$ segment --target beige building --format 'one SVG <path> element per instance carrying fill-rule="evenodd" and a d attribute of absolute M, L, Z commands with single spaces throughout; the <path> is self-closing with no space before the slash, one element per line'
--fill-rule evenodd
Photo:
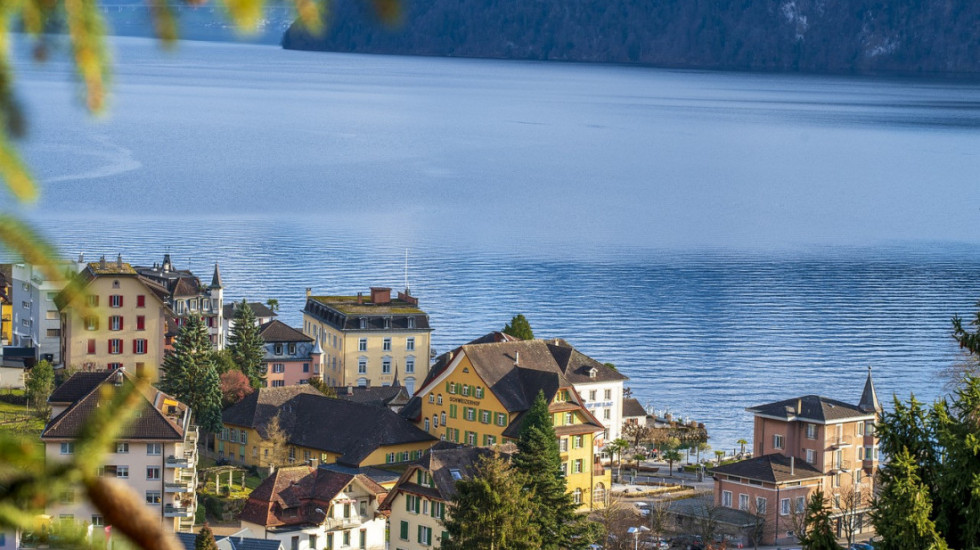
<path fill-rule="evenodd" d="M 196 473 L 198 429 L 192 422 L 192 411 L 174 398 L 151 387 L 144 392 L 141 412 L 105 456 L 99 474 L 124 482 L 137 492 L 168 530 L 189 532 L 193 528 L 196 503 L 197 477 Z M 41 436 L 47 460 L 53 462 L 70 460 L 75 451 L 75 442 L 85 422 L 98 406 L 103 386 L 120 387 L 131 382 L 130 375 L 123 370 L 76 373 L 53 392 L 49 402 L 52 408 L 52 417 Z M 81 490 L 62 492 L 48 509 L 48 514 L 57 519 L 88 523 L 95 526 L 105 525 L 104 519 L 82 496 Z"/>
<path fill-rule="evenodd" d="M 70 295 L 66 289 L 55 297 L 61 320 L 61 355 L 66 365 L 92 370 L 126 368 L 137 369 L 147 365 L 157 368 L 163 361 L 169 319 L 173 319 L 173 314 L 165 302 L 167 290 L 139 275 L 134 268 L 120 258 L 108 263 L 103 256 L 100 262 L 90 263 L 77 275 L 84 295 Z"/>
<path fill-rule="evenodd" d="M 304 316 L 303 332 L 315 340 L 319 339 L 324 353 L 322 378 L 330 386 L 388 386 L 398 379 L 410 395 L 428 374 L 430 351 L 430 328 L 428 315 L 418 307 L 418 299 L 405 292 L 399 292 L 396 299 L 391 299 L 391 288 L 372 287 L 369 296 L 312 296 L 308 288 Z"/>

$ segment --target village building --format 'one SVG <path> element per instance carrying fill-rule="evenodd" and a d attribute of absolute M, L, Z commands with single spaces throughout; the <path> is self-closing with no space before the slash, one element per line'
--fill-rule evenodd
<path fill-rule="evenodd" d="M 589 510 L 606 505 L 611 474 L 599 464 L 596 440 L 604 434 L 605 426 L 593 416 L 558 362 L 570 352 L 564 346 L 543 340 L 515 341 L 507 340 L 465 345 L 439 357 L 422 387 L 400 413 L 426 432 L 448 441 L 475 446 L 492 447 L 517 440 L 524 415 L 540 391 L 548 402 L 559 444 L 563 470 L 569 491 L 580 509 Z"/>
<path fill-rule="evenodd" d="M 262 359 L 266 375 L 266 384 L 270 387 L 278 387 L 308 383 L 309 378 L 320 375 L 323 352 L 319 342 L 278 320 L 273 320 L 259 327 L 259 334 L 263 341 L 264 354 Z"/>
<path fill-rule="evenodd" d="M 276 540 L 259 539 L 242 535 L 243 530 L 235 534 L 222 536 L 214 535 L 216 545 L 218 550 L 286 550 L 280 541 Z M 193 533 L 182 533 L 176 534 L 181 544 L 185 550 L 196 550 L 196 540 L 197 534 Z"/>
<path fill-rule="evenodd" d="M 369 296 L 315 296 L 307 289 L 303 332 L 315 339 L 319 339 L 325 353 L 322 379 L 330 386 L 384 386 L 393 384 L 397 372 L 401 374 L 401 382 L 411 396 L 414 392 L 418 382 L 427 376 L 430 357 L 430 328 L 428 315 L 418 307 L 418 299 L 410 295 L 408 289 L 392 298 L 390 288 L 372 287 Z"/>
<path fill-rule="evenodd" d="M 855 533 L 867 532 L 871 527 L 867 516 L 874 491 L 874 482 L 879 465 L 878 449 L 874 426 L 881 411 L 869 368 L 865 386 L 857 405 L 815 395 L 809 395 L 747 408 L 755 417 L 753 446 L 754 458 L 714 468 L 716 505 L 724 508 L 740 510 L 756 521 L 764 520 L 764 526 L 759 531 L 764 544 L 795 543 L 793 518 L 802 513 L 809 497 L 818 490 L 822 491 L 830 505 L 837 536 L 843 536 L 849 528 Z"/>
<path fill-rule="evenodd" d="M 401 385 L 396 377 L 394 384 L 390 386 L 341 386 L 332 388 L 336 393 L 338 398 L 359 403 L 387 408 L 397 413 L 407 404 L 411 397 L 405 388 Z"/>
<path fill-rule="evenodd" d="M 582 399 L 583 403 L 592 415 L 606 426 L 601 438 L 597 438 L 596 447 L 600 449 L 607 443 L 621 437 L 624 420 L 623 412 L 624 406 L 624 384 L 629 378 L 617 370 L 578 351 L 565 340 L 556 338 L 547 341 L 551 352 L 566 378 L 574 387 Z"/>
<path fill-rule="evenodd" d="M 279 468 L 261 483 L 250 495 L 240 515 L 241 525 L 257 537 L 281 541 L 283 547 L 292 550 L 313 550 L 353 548 L 368 550 L 381 550 L 385 548 L 386 519 L 377 509 L 386 495 L 386 490 L 363 475 L 343 473 L 304 465 Z"/>
<path fill-rule="evenodd" d="M 99 471 L 101 476 L 109 476 L 123 481 L 139 494 L 167 530 L 189 532 L 193 527 L 196 508 L 198 428 L 193 422 L 191 409 L 170 396 L 151 387 L 142 391 L 140 410 L 136 417 L 105 455 Z M 70 459 L 75 451 L 75 443 L 88 419 L 97 409 L 104 387 L 121 387 L 132 383 L 131 375 L 122 369 L 114 371 L 84 372 L 75 373 L 52 393 L 49 403 L 52 409 L 51 418 L 41 435 L 47 461 L 54 462 Z M 105 526 L 105 519 L 80 495 L 70 490 L 57 496 L 56 502 L 50 505 L 47 512 L 53 518 L 87 523 L 93 526 Z"/>
<path fill-rule="evenodd" d="M 222 328 L 223 340 L 227 346 L 232 329 L 235 324 L 235 315 L 237 308 L 241 306 L 241 302 L 232 302 L 224 304 L 222 312 Z M 256 326 L 260 326 L 272 321 L 277 317 L 277 313 L 266 305 L 260 302 L 246 302 L 256 319 Z"/>
<path fill-rule="evenodd" d="M 288 464 L 318 463 L 325 464 L 336 462 L 354 467 L 401 463 L 420 458 L 438 439 L 386 408 L 327 397 L 308 385 L 261 388 L 221 413 L 224 428 L 217 438 L 216 455 L 235 463 L 249 466 L 266 467 L 275 465 L 277 450 L 269 440 L 268 427 L 271 420 L 278 415 L 280 428 L 286 438 L 282 459 Z"/>
<path fill-rule="evenodd" d="M 70 261 L 61 263 L 57 267 L 64 275 L 64 279 L 52 280 L 41 267 L 26 263 L 12 264 L 11 269 L 11 306 L 10 310 L 11 338 L 10 345 L 30 350 L 30 354 L 23 354 L 24 358 L 32 361 L 47 360 L 56 365 L 62 364 L 61 340 L 62 330 L 59 309 L 55 302 L 55 298 L 63 289 L 67 281 L 80 271 L 85 268 L 84 257 L 80 256 L 77 262 Z"/>
<path fill-rule="evenodd" d="M 407 468 L 387 495 L 381 507 L 389 516 L 388 547 L 393 550 L 423 550 L 440 547 L 447 536 L 444 523 L 448 518 L 449 507 L 456 494 L 456 481 L 472 477 L 480 458 L 492 456 L 491 449 L 440 442 L 425 454 L 422 459 Z"/>
<path fill-rule="evenodd" d="M 215 349 L 223 349 L 225 345 L 223 330 L 223 286 L 218 265 L 215 265 L 210 285 L 205 286 L 190 270 L 181 270 L 174 267 L 169 253 L 164 255 L 163 262 L 152 266 L 134 267 L 135 271 L 142 277 L 155 283 L 166 290 L 165 303 L 173 311 L 178 327 L 183 324 L 188 316 L 195 315 L 202 318 Z"/>
<path fill-rule="evenodd" d="M 629 398 L 624 398 L 622 411 L 623 421 L 623 426 L 634 425 L 647 426 L 647 412 L 640 402 L 636 398 Z"/>
<path fill-rule="evenodd" d="M 98 262 L 89 263 L 76 277 L 80 293 L 64 290 L 55 297 L 54 302 L 60 314 L 61 330 L 61 356 L 67 365 L 93 370 L 127 368 L 137 370 L 146 367 L 156 368 L 162 363 L 173 314 L 167 302 L 167 289 L 142 276 L 119 256 L 115 261 L 106 261 L 104 257 Z"/>

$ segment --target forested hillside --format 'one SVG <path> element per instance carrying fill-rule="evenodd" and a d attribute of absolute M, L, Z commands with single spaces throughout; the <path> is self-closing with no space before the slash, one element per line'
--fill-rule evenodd
<path fill-rule="evenodd" d="M 817 72 L 980 73 L 980 3 L 975 0 L 442 0 L 403 0 L 402 23 L 391 29 L 375 22 L 365 0 L 332 0 L 326 37 L 311 37 L 294 23 L 282 40 L 285 48 L 354 52 L 648 64 L 671 67 Z"/>

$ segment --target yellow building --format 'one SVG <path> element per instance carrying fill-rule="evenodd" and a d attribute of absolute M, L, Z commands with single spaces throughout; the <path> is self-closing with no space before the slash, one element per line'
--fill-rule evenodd
<path fill-rule="evenodd" d="M 131 265 L 122 261 L 121 257 L 108 263 L 103 256 L 102 261 L 90 263 L 77 275 L 84 295 L 74 295 L 65 290 L 54 298 L 61 316 L 61 357 L 65 365 L 95 369 L 140 368 L 147 364 L 156 369 L 163 361 L 168 320 L 173 318 L 173 313 L 165 303 L 166 290 L 139 275 Z M 89 312 L 84 315 L 78 314 L 81 308 Z"/>
<path fill-rule="evenodd" d="M 524 412 L 528 410 L 540 390 L 548 401 L 560 447 L 562 464 L 569 490 L 583 509 L 601 508 L 607 501 L 607 491 L 611 483 L 610 475 L 597 461 L 596 436 L 603 433 L 604 427 L 585 407 L 582 399 L 563 373 L 550 348 L 543 340 L 467 344 L 440 357 L 416 395 L 405 407 L 401 414 L 413 420 L 420 428 L 445 440 L 475 446 L 488 447 L 517 440 Z"/>
<path fill-rule="evenodd" d="M 12 296 L 12 268 L 11 264 L 0 264 L 0 339 L 4 346 L 12 345 Z"/>
<path fill-rule="evenodd" d="M 417 386 L 417 381 L 424 380 L 428 373 L 431 328 L 427 314 L 418 307 L 418 299 L 405 292 L 399 292 L 396 299 L 391 299 L 391 289 L 374 287 L 368 296 L 312 296 L 308 288 L 304 316 L 303 332 L 315 340 L 319 339 L 324 352 L 322 377 L 329 386 L 390 386 L 397 378 L 411 396 Z"/>
<path fill-rule="evenodd" d="M 222 413 L 223 430 L 217 437 L 215 452 L 220 456 L 236 463 L 250 466 L 267 467 L 280 460 L 288 464 L 319 463 L 326 464 L 337 463 L 353 467 L 359 467 L 401 463 L 417 459 L 438 440 L 387 408 L 327 397 L 307 385 L 260 388 Z M 283 455 L 279 460 L 268 429 L 270 422 L 277 416 L 284 441 L 281 446 Z"/>

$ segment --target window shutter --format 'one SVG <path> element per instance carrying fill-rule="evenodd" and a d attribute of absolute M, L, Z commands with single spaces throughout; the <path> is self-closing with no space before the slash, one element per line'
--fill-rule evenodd
<path fill-rule="evenodd" d="M 408 536 L 409 524 L 405 521 L 401 521 L 400 528 L 400 538 L 404 540 L 408 540 Z"/>
<path fill-rule="evenodd" d="M 410 495 L 406 495 L 406 511 L 412 511 L 413 506 L 412 505 L 412 496 Z"/>
<path fill-rule="evenodd" d="M 123 307 L 123 297 L 124 296 L 120 295 L 118 297 L 118 307 Z"/>
<path fill-rule="evenodd" d="M 423 536 L 423 529 L 421 525 L 420 524 L 417 528 L 417 542 L 422 543 L 423 541 L 422 534 Z"/>
<path fill-rule="evenodd" d="M 91 354 L 95 354 L 95 351 L 96 343 L 95 339 L 89 339 L 88 342 L 88 353 Z"/>
<path fill-rule="evenodd" d="M 119 316 L 119 330 L 123 330 L 124 326 L 123 323 L 124 321 L 123 316 Z"/>
<path fill-rule="evenodd" d="M 134 354 L 137 353 L 138 340 L 134 338 L 133 343 L 133 352 Z"/>
<path fill-rule="evenodd" d="M 137 298 L 137 307 L 145 307 L 145 295 L 138 295 Z"/>

